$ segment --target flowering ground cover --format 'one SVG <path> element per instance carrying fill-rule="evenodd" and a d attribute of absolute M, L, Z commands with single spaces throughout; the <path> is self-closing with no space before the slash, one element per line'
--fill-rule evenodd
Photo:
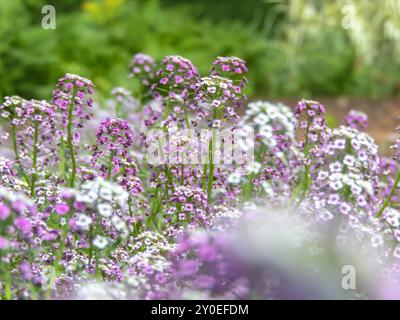
<path fill-rule="evenodd" d="M 394 158 L 384 158 L 373 138 L 364 132 L 369 119 L 363 112 L 351 111 L 337 128 L 327 127 L 325 107 L 317 101 L 301 99 L 293 113 L 288 106 L 261 101 L 246 102 L 247 70 L 245 61 L 236 57 L 219 57 L 212 64 L 208 75 L 200 75 L 191 61 L 179 56 L 167 56 L 160 63 L 145 54 L 135 54 L 129 67 L 132 88 L 117 87 L 112 92 L 113 98 L 101 106 L 95 101 L 95 83 L 78 75 L 67 74 L 56 83 L 51 101 L 29 100 L 16 96 L 7 96 L 0 106 L 1 130 L 0 185 L 0 295 L 2 299 L 339 299 L 391 299 L 400 297 L 400 213 L 399 209 L 400 155 L 400 140 L 393 146 Z M 244 106 L 246 111 L 242 117 L 238 112 Z"/>

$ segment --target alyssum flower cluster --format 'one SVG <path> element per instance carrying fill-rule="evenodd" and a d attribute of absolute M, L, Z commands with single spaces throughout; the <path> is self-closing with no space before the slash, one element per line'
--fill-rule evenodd
<path fill-rule="evenodd" d="M 316 101 L 301 99 L 294 112 L 284 105 L 260 101 L 247 104 L 246 89 L 248 70 L 245 61 L 236 57 L 219 57 L 211 64 L 210 73 L 203 77 L 191 61 L 179 56 L 167 56 L 160 63 L 145 54 L 136 54 L 130 65 L 131 88 L 115 88 L 105 106 L 95 103 L 95 86 L 90 80 L 68 73 L 57 82 L 51 101 L 29 100 L 16 96 L 6 97 L 0 106 L 0 299 L 108 298 L 113 299 L 218 299 L 325 298 L 397 298 L 400 282 L 400 141 L 395 141 L 393 159 L 385 158 L 372 138 L 364 131 L 367 127 L 367 116 L 355 110 L 348 114 L 339 128 L 329 128 L 326 123 L 325 107 Z M 351 294 L 344 292 L 332 274 L 340 274 L 341 262 L 348 261 L 350 245 L 374 273 Z M 253 153 L 251 162 L 238 162 L 225 143 L 219 143 L 218 133 L 221 129 L 228 133 L 255 134 L 252 148 L 243 149 Z M 199 144 L 207 161 L 184 162 L 184 153 L 192 154 Z M 174 162 L 149 163 L 147 152 L 151 146 L 164 158 Z M 223 154 L 232 160 L 228 165 L 216 162 Z"/>

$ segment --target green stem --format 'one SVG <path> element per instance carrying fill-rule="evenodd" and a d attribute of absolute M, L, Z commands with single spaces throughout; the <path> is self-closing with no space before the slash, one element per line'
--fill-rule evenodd
<path fill-rule="evenodd" d="M 99 267 L 99 254 L 98 250 L 96 250 L 95 255 L 95 273 L 98 280 L 102 279 L 102 273 Z"/>
<path fill-rule="evenodd" d="M 11 278 L 10 265 L 8 265 L 6 261 L 2 263 L 4 267 L 3 269 L 4 273 L 4 299 L 7 300 L 12 300 L 12 291 Z"/>
<path fill-rule="evenodd" d="M 188 131 L 190 128 L 190 124 L 188 112 L 187 108 L 186 103 L 183 103 L 184 115 L 186 124 Z"/>
<path fill-rule="evenodd" d="M 208 165 L 206 164 L 204 164 L 203 171 L 202 186 L 203 192 L 206 192 L 207 183 L 207 179 Z"/>
<path fill-rule="evenodd" d="M 38 138 L 39 132 L 38 123 L 35 123 L 34 133 L 34 137 L 33 156 L 33 161 L 32 166 L 33 172 L 31 178 L 31 184 L 30 186 L 31 196 L 34 196 L 35 194 L 35 186 L 37 167 L 38 145 Z"/>
<path fill-rule="evenodd" d="M 169 170 L 169 169 L 168 165 L 165 165 L 164 170 L 165 174 L 167 178 L 167 187 L 168 185 L 172 186 L 173 180 L 173 178 Z M 167 194 L 167 198 L 169 198 L 168 192 Z"/>
<path fill-rule="evenodd" d="M 121 118 L 123 117 L 122 112 L 122 107 L 120 102 L 117 102 L 115 107 L 115 111 L 116 117 Z"/>
<path fill-rule="evenodd" d="M 114 151 L 112 151 L 111 153 L 110 151 L 110 156 L 109 160 L 108 169 L 107 180 L 110 181 L 112 172 L 113 165 Z"/>
<path fill-rule="evenodd" d="M 138 112 L 142 112 L 143 110 L 142 95 L 142 89 L 141 85 L 139 85 L 138 96 Z"/>
<path fill-rule="evenodd" d="M 379 211 L 376 216 L 378 219 L 382 215 L 384 211 L 390 203 L 392 198 L 394 195 L 399 185 L 400 181 L 400 171 L 399 171 L 395 182 L 393 187 L 390 193 L 386 199 L 382 207 Z"/>
<path fill-rule="evenodd" d="M 64 254 L 66 238 L 67 236 L 67 231 L 64 225 L 64 227 L 62 230 L 58 249 L 57 249 L 55 265 L 54 265 L 56 273 L 56 275 L 59 275 L 61 273 L 62 269 L 62 259 Z"/>
<path fill-rule="evenodd" d="M 164 118 L 167 118 L 169 115 L 170 102 L 170 98 L 169 95 L 166 101 L 166 107 L 165 111 Z"/>
<path fill-rule="evenodd" d="M 71 102 L 69 107 L 68 118 L 68 124 L 67 131 L 68 135 L 67 138 L 67 142 L 70 154 L 71 162 L 71 171 L 72 169 L 70 180 L 70 187 L 73 188 L 74 186 L 76 171 L 76 162 L 73 143 L 72 140 L 72 125 L 73 111 L 75 95 L 73 94 Z"/>
<path fill-rule="evenodd" d="M 18 126 L 14 125 L 12 127 L 12 135 L 13 147 L 15 156 L 15 160 L 17 161 L 19 160 L 19 156 L 17 144 L 17 127 Z"/>

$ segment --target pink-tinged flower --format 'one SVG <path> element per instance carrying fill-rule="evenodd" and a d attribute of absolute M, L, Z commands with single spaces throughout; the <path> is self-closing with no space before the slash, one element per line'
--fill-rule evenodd
<path fill-rule="evenodd" d="M 216 247 L 211 245 L 205 244 L 207 245 L 201 245 L 198 250 L 198 253 L 199 257 L 205 261 L 211 262 L 212 261 L 216 260 L 218 255 L 218 251 Z"/>
<path fill-rule="evenodd" d="M 8 218 L 10 214 L 10 210 L 11 211 L 9 207 L 4 204 L 0 204 L 0 220 L 4 220 Z"/>
<path fill-rule="evenodd" d="M 61 197 L 63 200 L 67 200 L 72 198 L 73 194 L 71 190 L 64 190 L 61 195 Z"/>
<path fill-rule="evenodd" d="M 19 213 L 22 213 L 25 209 L 25 205 L 24 201 L 20 200 L 15 200 L 17 201 L 12 202 L 11 207 L 12 205 L 12 209 Z"/>
<path fill-rule="evenodd" d="M 60 215 L 64 215 L 68 213 L 70 209 L 68 205 L 64 203 L 60 203 L 62 204 L 57 204 L 55 207 L 55 212 Z"/>
<path fill-rule="evenodd" d="M 166 56 L 161 63 L 161 67 L 156 74 L 160 80 L 153 88 L 155 91 L 155 96 L 157 97 L 161 94 L 165 94 L 165 90 L 167 90 L 166 94 L 170 97 L 179 96 L 186 100 L 197 87 L 199 82 L 199 74 L 197 70 L 190 60 L 187 59 L 180 56 Z"/>
<path fill-rule="evenodd" d="M 84 123 L 92 117 L 91 109 L 93 105 L 93 101 L 90 96 L 93 92 L 94 84 L 88 79 L 72 74 L 67 74 L 60 79 L 59 79 L 56 90 L 53 91 L 52 103 L 56 105 L 61 113 L 62 117 L 62 125 L 67 128 L 68 122 L 73 121 L 69 124 L 76 128 L 82 128 Z M 69 116 L 71 110 L 72 117 Z"/>
<path fill-rule="evenodd" d="M 356 110 L 352 110 L 345 116 L 344 121 L 345 125 L 346 125 L 352 128 L 357 129 L 360 131 L 364 131 L 368 126 L 368 116 L 364 112 Z"/>
<path fill-rule="evenodd" d="M 154 70 L 156 65 L 155 60 L 151 57 L 142 53 L 138 53 L 133 56 L 130 66 L 131 72 L 130 76 L 139 79 L 142 85 L 148 86 L 150 85 L 153 78 L 154 78 L 155 70 Z"/>
<path fill-rule="evenodd" d="M 33 276 L 32 273 L 31 267 L 28 263 L 24 262 L 20 264 L 20 270 L 22 277 L 25 281 L 27 281 L 31 280 Z"/>
<path fill-rule="evenodd" d="M 75 210 L 75 211 L 80 212 L 84 211 L 86 207 L 86 206 L 83 202 L 75 201 L 73 205 L 73 206 Z"/>
<path fill-rule="evenodd" d="M 207 275 L 199 275 L 195 280 L 195 285 L 202 289 L 209 289 L 213 288 L 216 283 L 216 281 L 214 277 Z"/>
<path fill-rule="evenodd" d="M 24 234 L 30 233 L 32 229 L 32 225 L 31 222 L 27 219 L 23 217 L 19 217 L 14 220 L 14 224 L 17 228 L 18 230 Z"/>
<path fill-rule="evenodd" d="M 137 176 L 137 167 L 132 157 L 129 152 L 129 148 L 133 145 L 133 135 L 128 122 L 118 118 L 106 118 L 100 125 L 96 135 L 97 137 L 97 142 L 92 149 L 93 152 L 91 162 L 92 166 L 98 169 L 101 176 L 110 180 L 115 180 L 129 192 L 134 196 L 138 193 L 143 191 L 142 185 L 140 180 Z"/>
<path fill-rule="evenodd" d="M 238 83 L 241 88 L 245 87 L 248 81 L 246 77 L 244 76 L 248 71 L 245 61 L 237 57 L 218 57 L 213 63 L 211 71 L 211 76 L 218 76 L 225 77 L 231 79 L 234 83 Z"/>
<path fill-rule="evenodd" d="M 1 236 L 0 237 L 0 250 L 3 250 L 8 248 L 9 247 L 9 243 L 8 240 Z"/>
<path fill-rule="evenodd" d="M 198 261 L 194 261 L 191 260 L 187 261 L 180 261 L 179 264 L 177 273 L 178 277 L 182 277 L 182 278 L 186 277 L 191 276 L 197 272 L 199 268 L 200 263 Z"/>

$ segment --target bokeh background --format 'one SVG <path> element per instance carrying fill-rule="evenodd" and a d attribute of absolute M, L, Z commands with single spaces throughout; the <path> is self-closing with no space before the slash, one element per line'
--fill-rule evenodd
<path fill-rule="evenodd" d="M 207 74 L 214 57 L 222 55 L 236 55 L 248 62 L 250 83 L 248 94 L 251 99 L 259 98 L 285 102 L 292 107 L 300 97 L 319 99 L 326 104 L 331 115 L 331 122 L 339 122 L 342 115 L 352 108 L 367 111 L 371 120 L 369 131 L 381 144 L 390 143 L 396 124 L 396 116 L 400 114 L 400 0 L 226 0 L 67 0 L 0 0 L 0 99 L 7 95 L 17 94 L 27 98 L 49 98 L 58 78 L 66 72 L 76 73 L 89 78 L 95 82 L 100 100 L 108 98 L 113 87 L 124 86 L 129 88 L 132 84 L 127 76 L 129 63 L 133 53 L 144 52 L 158 59 L 170 54 L 177 54 L 190 58 L 203 74 Z M 57 29 L 44 31 L 41 26 L 41 8 L 47 4 L 55 5 L 57 15 Z"/>

